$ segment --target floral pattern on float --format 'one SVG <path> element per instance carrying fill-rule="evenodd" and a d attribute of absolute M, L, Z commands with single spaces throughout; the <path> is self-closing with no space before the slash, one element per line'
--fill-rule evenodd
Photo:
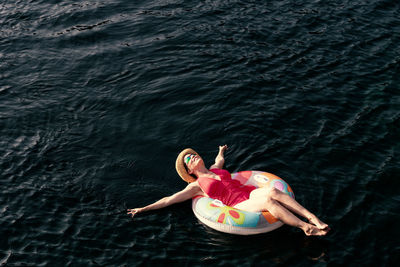
<path fill-rule="evenodd" d="M 201 197 L 197 204 L 198 212 L 206 217 L 211 220 L 219 223 L 231 225 L 241 227 L 255 227 L 258 223 L 259 219 L 259 215 L 253 212 L 249 212 L 236 209 L 232 207 L 224 205 L 221 201 L 214 199 L 205 197 Z"/>

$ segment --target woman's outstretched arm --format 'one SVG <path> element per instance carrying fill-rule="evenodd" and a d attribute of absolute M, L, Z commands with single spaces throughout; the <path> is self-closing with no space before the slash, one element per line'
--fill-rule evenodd
<path fill-rule="evenodd" d="M 132 217 L 138 213 L 151 210 L 160 209 L 176 203 L 182 202 L 191 198 L 197 195 L 202 195 L 202 191 L 199 186 L 197 182 L 193 182 L 186 186 L 186 188 L 178 192 L 173 195 L 166 197 L 163 198 L 151 204 L 141 208 L 137 208 L 129 209 L 127 214 L 131 214 Z"/>
<path fill-rule="evenodd" d="M 223 166 L 225 161 L 224 158 L 224 153 L 227 148 L 228 148 L 227 145 L 222 145 L 224 146 L 219 146 L 219 152 L 215 159 L 215 163 L 210 167 L 210 169 L 214 169 L 216 168 L 221 169 Z"/>

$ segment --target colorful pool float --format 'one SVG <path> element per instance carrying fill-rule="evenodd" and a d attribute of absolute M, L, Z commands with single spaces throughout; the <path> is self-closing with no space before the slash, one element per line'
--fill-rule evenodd
<path fill-rule="evenodd" d="M 204 224 L 218 231 L 232 234 L 247 235 L 265 233 L 276 229 L 284 224 L 268 212 L 250 212 L 237 209 L 224 205 L 221 201 L 207 197 L 197 196 L 192 199 L 192 209 L 196 217 Z M 260 171 L 241 171 L 243 172 L 232 173 L 231 178 L 238 181 L 244 185 L 252 185 L 258 188 L 262 187 L 275 188 L 285 193 L 294 198 L 294 194 L 292 189 L 284 180 L 273 174 Z"/>

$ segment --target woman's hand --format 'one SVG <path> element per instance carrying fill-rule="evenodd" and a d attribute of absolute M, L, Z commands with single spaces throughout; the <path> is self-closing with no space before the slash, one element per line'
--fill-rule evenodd
<path fill-rule="evenodd" d="M 228 149 L 228 147 L 226 144 L 222 146 L 219 146 L 219 151 L 222 152 L 226 152 L 224 151 Z"/>
<path fill-rule="evenodd" d="M 126 214 L 131 214 L 132 218 L 138 213 L 139 213 L 144 209 L 142 208 L 136 208 L 132 209 L 128 209 L 128 213 Z"/>

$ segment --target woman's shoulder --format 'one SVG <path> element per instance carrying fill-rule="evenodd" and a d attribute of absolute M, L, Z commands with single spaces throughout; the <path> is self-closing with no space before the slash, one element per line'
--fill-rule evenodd
<path fill-rule="evenodd" d="M 197 179 L 196 181 L 191 183 L 187 185 L 187 188 L 191 188 L 191 191 L 193 191 L 194 195 L 201 196 L 207 196 L 207 194 L 205 194 L 200 185 Z"/>
<path fill-rule="evenodd" d="M 196 187 L 200 187 L 197 179 L 196 181 L 192 182 L 187 185 L 187 187 L 191 188 Z"/>

